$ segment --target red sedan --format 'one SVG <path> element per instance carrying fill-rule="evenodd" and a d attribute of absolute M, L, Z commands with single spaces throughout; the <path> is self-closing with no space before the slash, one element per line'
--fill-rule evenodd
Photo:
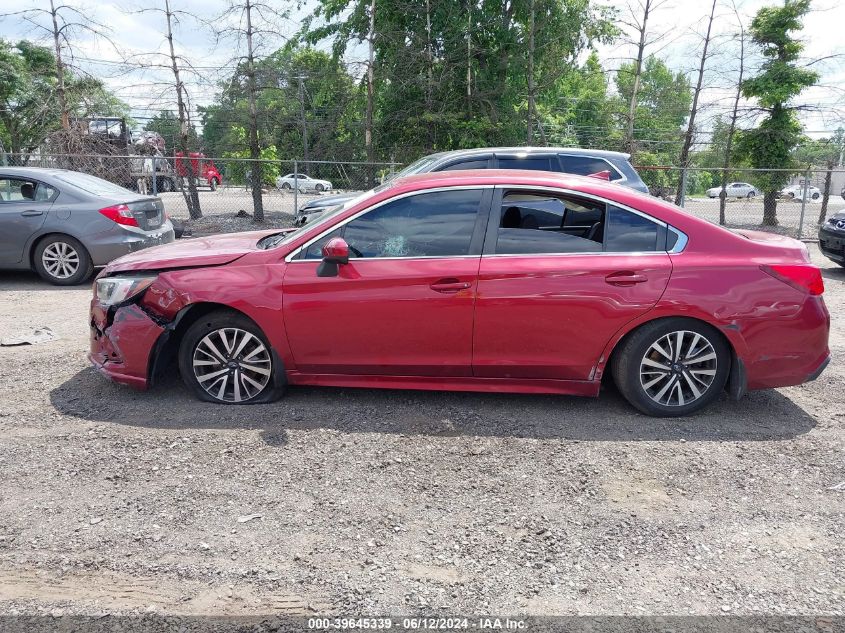
<path fill-rule="evenodd" d="M 657 199 L 595 179 L 552 173 L 486 170 L 445 172 L 404 178 L 358 197 L 299 230 L 229 234 L 152 248 L 115 260 L 98 276 L 91 308 L 91 362 L 115 382 L 147 389 L 166 364 L 176 359 L 185 384 L 202 400 L 224 403 L 268 402 L 280 396 L 288 384 L 474 391 L 500 391 L 598 396 L 604 373 L 609 370 L 623 396 L 637 409 L 654 416 L 684 415 L 709 404 L 725 390 L 736 399 L 747 390 L 795 385 L 817 378 L 829 361 L 829 315 L 822 298 L 823 281 L 802 243 L 776 234 L 724 230 Z"/>

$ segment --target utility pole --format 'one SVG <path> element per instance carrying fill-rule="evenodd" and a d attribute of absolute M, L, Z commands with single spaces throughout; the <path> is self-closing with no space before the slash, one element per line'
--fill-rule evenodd
<path fill-rule="evenodd" d="M 308 165 L 309 159 L 307 121 L 305 113 L 304 96 L 304 80 L 308 77 L 304 75 L 299 75 L 295 78 L 298 80 L 298 92 L 300 107 L 300 114 L 302 129 L 303 152 L 304 166 L 303 170 L 307 176 L 308 173 Z"/>

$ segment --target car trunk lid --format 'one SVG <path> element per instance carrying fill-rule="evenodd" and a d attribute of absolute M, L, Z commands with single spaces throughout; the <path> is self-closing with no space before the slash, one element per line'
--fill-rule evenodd
<path fill-rule="evenodd" d="M 810 262 L 809 252 L 805 244 L 800 241 L 790 237 L 774 233 L 752 230 L 739 229 L 731 231 L 745 238 L 762 247 L 766 250 L 771 249 L 771 254 L 779 259 L 789 259 L 804 262 Z"/>
<path fill-rule="evenodd" d="M 165 220 L 164 206 L 162 200 L 156 197 L 154 198 L 150 197 L 125 203 L 142 230 L 149 231 L 155 230 L 161 227 Z"/>

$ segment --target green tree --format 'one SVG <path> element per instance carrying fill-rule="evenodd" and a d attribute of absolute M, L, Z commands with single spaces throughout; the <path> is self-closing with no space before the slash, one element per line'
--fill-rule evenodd
<path fill-rule="evenodd" d="M 840 127 L 831 138 L 816 139 L 804 138 L 796 149 L 794 154 L 796 162 L 807 169 L 823 167 L 825 172 L 824 182 L 822 190 L 822 202 L 818 219 L 818 225 L 823 224 L 826 218 L 831 191 L 833 170 L 837 164 L 845 148 L 845 129 Z"/>
<path fill-rule="evenodd" d="M 683 126 L 688 116 L 692 98 L 692 90 L 689 82 L 683 73 L 673 73 L 663 61 L 656 57 L 648 56 L 641 70 L 635 114 L 634 143 L 635 148 L 634 161 L 641 165 L 645 159 L 653 164 L 670 165 L 675 163 L 683 144 Z M 615 107 L 619 121 L 626 121 L 629 115 L 628 109 L 635 81 L 635 68 L 632 62 L 621 66 L 616 75 L 616 84 L 618 95 Z M 664 172 L 656 186 L 662 190 L 669 188 L 668 182 L 661 181 L 669 175 Z"/>
<path fill-rule="evenodd" d="M 804 44 L 791 34 L 802 29 L 801 19 L 809 12 L 810 0 L 785 0 L 782 6 L 760 8 L 749 27 L 752 41 L 759 46 L 765 60 L 756 76 L 742 81 L 742 92 L 745 97 L 756 99 L 759 107 L 766 115 L 757 128 L 742 133 L 738 139 L 742 153 L 748 157 L 753 167 L 760 169 L 787 169 L 795 166 L 792 154 L 800 139 L 802 130 L 796 116 L 796 108 L 791 102 L 805 89 L 818 82 L 818 74 L 797 64 Z M 789 173 L 784 171 L 769 171 L 756 179 L 764 194 L 763 226 L 777 226 L 777 193 L 789 179 Z"/>
<path fill-rule="evenodd" d="M 171 155 L 178 145 L 180 132 L 180 122 L 177 115 L 172 110 L 162 110 L 149 120 L 143 130 L 159 133 L 165 141 L 166 152 Z M 192 135 L 191 145 L 196 144 L 196 134 L 195 131 Z"/>
<path fill-rule="evenodd" d="M 607 41 L 616 34 L 606 11 L 598 9 L 588 0 L 517 0 L 504 4 L 491 0 L 476 2 L 448 0 L 377 0 L 372 42 L 374 50 L 375 103 L 374 144 L 379 155 L 394 155 L 404 162 L 431 151 L 483 145 L 515 145 L 527 142 L 527 130 L 531 128 L 531 142 L 541 144 L 550 140 L 553 132 L 565 134 L 568 116 L 558 114 L 561 103 L 559 88 L 566 75 L 576 69 L 579 56 L 595 41 Z M 373 0 L 320 0 L 314 15 L 325 23 L 313 30 L 307 23 L 303 35 L 309 43 L 331 40 L 336 57 L 343 54 L 348 46 L 370 41 L 369 22 Z"/>
<path fill-rule="evenodd" d="M 256 63 L 256 80 L 261 87 L 257 101 L 259 142 L 262 148 L 274 146 L 281 159 L 304 158 L 303 136 L 307 136 L 309 155 L 331 160 L 361 160 L 360 104 L 353 80 L 339 60 L 324 52 L 309 48 L 284 47 Z M 203 126 L 203 142 L 206 154 L 220 156 L 241 152 L 245 138 L 241 131 L 247 128 L 249 111 L 242 87 L 245 78 L 240 68 L 224 84 L 218 103 L 201 109 Z"/>
<path fill-rule="evenodd" d="M 27 153 L 33 151 L 51 134 L 61 128 L 61 110 L 57 96 L 55 56 L 49 48 L 38 46 L 27 41 L 21 41 L 14 45 L 0 38 L 0 140 L 6 150 L 12 153 Z M 97 115 L 112 116 L 127 116 L 128 106 L 115 97 L 100 81 L 87 77 L 80 77 L 67 72 L 65 78 L 65 95 L 71 116 L 84 117 Z"/>
<path fill-rule="evenodd" d="M 592 52 L 581 66 L 566 72 L 556 83 L 555 87 L 539 106 L 540 126 L 549 130 L 549 142 L 553 145 L 573 145 L 583 147 L 601 147 L 619 142 L 619 134 L 615 133 L 613 102 L 608 93 L 608 84 L 605 71 L 602 67 L 596 53 Z"/>

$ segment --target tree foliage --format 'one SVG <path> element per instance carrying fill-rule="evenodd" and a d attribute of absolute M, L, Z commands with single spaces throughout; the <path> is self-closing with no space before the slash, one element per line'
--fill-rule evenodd
<path fill-rule="evenodd" d="M 36 148 L 52 133 L 60 128 L 60 108 L 56 92 L 56 69 L 55 56 L 51 50 L 24 40 L 16 44 L 0 39 L 0 141 L 5 149 L 11 153 L 30 152 Z M 86 76 L 80 76 L 67 72 L 65 78 L 65 92 L 71 114 L 77 117 L 102 116 L 127 116 L 128 106 L 115 97 L 99 80 Z"/>
<path fill-rule="evenodd" d="M 355 153 L 361 142 L 359 119 L 359 96 L 353 81 L 342 64 L 327 53 L 309 47 L 301 48 L 291 46 L 280 49 L 257 63 L 256 77 L 260 90 L 257 103 L 261 147 L 276 146 L 280 159 L 301 158 L 303 151 L 302 129 L 303 125 L 300 108 L 299 77 L 303 83 L 302 102 L 311 154 L 322 159 L 353 160 L 360 157 Z M 248 119 L 248 106 L 243 89 L 244 75 L 240 68 L 225 84 L 218 103 L 202 109 L 204 150 L 210 155 L 223 155 L 244 150 L 245 138 L 242 133 Z"/>
<path fill-rule="evenodd" d="M 810 10 L 810 0 L 785 0 L 782 6 L 760 8 L 750 25 L 751 40 L 757 44 L 765 60 L 757 75 L 744 81 L 742 85 L 742 93 L 747 98 L 755 99 L 766 115 L 757 128 L 743 132 L 738 139 L 742 153 L 748 157 L 752 166 L 761 169 L 788 169 L 795 166 L 792 153 L 801 138 L 802 129 L 796 115 L 796 108 L 791 101 L 804 90 L 818 82 L 818 74 L 803 67 L 798 62 L 804 44 L 792 34 L 802 28 L 802 19 Z M 787 181 L 790 174 L 786 171 L 771 171 L 758 178 L 758 184 L 764 192 L 764 225 L 777 225 L 776 208 L 776 193 Z"/>

